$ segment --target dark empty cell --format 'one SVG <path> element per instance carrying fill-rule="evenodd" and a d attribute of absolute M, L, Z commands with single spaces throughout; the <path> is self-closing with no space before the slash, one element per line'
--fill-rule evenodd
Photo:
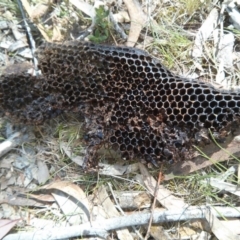
<path fill-rule="evenodd" d="M 221 101 L 223 98 L 223 96 L 221 95 L 216 95 L 215 98 L 216 101 Z"/>
<path fill-rule="evenodd" d="M 129 68 L 128 65 L 127 66 L 126 64 L 122 66 L 122 68 L 124 71 L 128 71 Z"/>
<path fill-rule="evenodd" d="M 214 107 L 218 106 L 218 102 L 214 101 L 211 101 L 210 103 L 210 107 L 214 108 Z"/>
<path fill-rule="evenodd" d="M 129 53 L 125 53 L 125 57 L 127 58 L 131 58 L 131 55 Z"/>
<path fill-rule="evenodd" d="M 121 125 L 122 125 L 126 122 L 124 122 L 124 119 L 125 118 L 121 117 L 118 119 L 118 123 Z"/>
<path fill-rule="evenodd" d="M 118 143 L 121 144 L 123 143 L 123 138 L 122 137 L 118 137 L 117 140 Z"/>
<path fill-rule="evenodd" d="M 222 100 L 224 101 L 220 101 L 218 105 L 218 106 L 223 108 L 226 107 L 226 101 Z"/>
<path fill-rule="evenodd" d="M 126 71 L 125 76 L 129 78 L 130 76 L 131 78 L 132 74 L 130 71 Z"/>
<path fill-rule="evenodd" d="M 127 137 L 124 141 L 125 144 L 128 145 L 130 144 L 130 139 L 128 138 Z"/>
<path fill-rule="evenodd" d="M 136 68 L 133 64 L 131 67 L 130 65 L 130 70 L 131 72 L 135 72 L 136 70 Z"/>
<path fill-rule="evenodd" d="M 133 65 L 134 63 L 135 62 L 131 59 L 128 59 L 127 61 L 129 65 Z"/>
<path fill-rule="evenodd" d="M 204 109 L 204 112 L 207 114 L 212 114 L 213 111 L 212 108 L 208 107 Z"/>
<path fill-rule="evenodd" d="M 145 147 L 141 147 L 140 149 L 140 153 L 143 154 L 145 153 Z"/>
<path fill-rule="evenodd" d="M 213 101 L 214 99 L 214 95 L 210 94 L 207 94 L 206 96 L 206 100 L 209 101 Z"/>
<path fill-rule="evenodd" d="M 73 103 L 74 102 L 76 101 L 76 97 L 75 96 L 71 96 L 69 99 L 69 101 Z"/>
<path fill-rule="evenodd" d="M 201 102 L 205 100 L 205 95 L 204 94 L 201 94 L 197 95 L 198 102 L 199 101 Z"/>
<path fill-rule="evenodd" d="M 186 89 L 191 88 L 192 88 L 192 84 L 190 83 L 185 83 L 185 87 Z"/>
<path fill-rule="evenodd" d="M 187 113 L 187 109 L 186 108 L 182 108 L 180 111 L 181 114 L 183 115 Z"/>
<path fill-rule="evenodd" d="M 117 120 L 118 119 L 114 116 L 111 116 L 111 120 L 112 122 L 116 122 Z"/>
<path fill-rule="evenodd" d="M 137 66 L 137 72 L 139 72 L 140 79 L 141 78 L 145 78 L 146 77 L 146 73 L 144 72 L 143 71 L 143 67 L 139 66 L 138 68 Z"/>
<path fill-rule="evenodd" d="M 115 131 L 115 135 L 116 137 L 120 137 L 122 135 L 120 130 L 116 130 L 118 131 Z"/>
<path fill-rule="evenodd" d="M 188 114 L 192 115 L 195 114 L 195 109 L 194 108 L 190 108 L 189 110 L 188 108 Z"/>
<path fill-rule="evenodd" d="M 183 96 L 184 95 L 186 94 L 186 89 L 183 88 L 179 90 L 179 95 Z"/>
<path fill-rule="evenodd" d="M 196 101 L 197 100 L 197 96 L 195 94 L 190 96 L 190 101 Z"/>
<path fill-rule="evenodd" d="M 173 110 L 171 107 L 168 107 L 166 110 L 167 115 L 168 115 L 172 114 Z"/>
<path fill-rule="evenodd" d="M 132 150 L 133 152 L 133 146 L 132 145 L 128 145 L 127 147 L 127 151 L 131 152 Z"/>
<path fill-rule="evenodd" d="M 179 92 L 179 90 L 177 89 L 173 89 L 172 92 L 173 95 L 177 95 Z"/>
<path fill-rule="evenodd" d="M 131 89 L 127 89 L 126 93 L 129 95 L 133 94 L 132 93 L 132 90 Z"/>
<path fill-rule="evenodd" d="M 196 113 L 199 114 L 203 113 L 204 109 L 205 108 L 200 108 L 202 107 L 196 109 Z"/>
<path fill-rule="evenodd" d="M 175 121 L 175 115 L 171 114 L 170 116 L 169 114 L 169 121 L 171 121 L 171 122 Z"/>
<path fill-rule="evenodd" d="M 134 90 L 133 93 L 134 95 L 138 95 L 139 93 L 139 91 L 138 90 Z"/>
<path fill-rule="evenodd" d="M 164 102 L 164 108 L 168 108 L 170 106 L 169 102 L 165 101 L 167 102 Z"/>
<path fill-rule="evenodd" d="M 207 117 L 208 120 L 211 121 L 215 120 L 216 119 L 216 115 L 214 114 L 209 114 Z"/>
<path fill-rule="evenodd" d="M 148 62 L 144 61 L 142 61 L 142 65 L 144 66 L 148 66 Z"/>
<path fill-rule="evenodd" d="M 154 101 L 154 97 L 153 96 L 149 96 L 151 97 L 148 97 L 148 102 L 150 103 Z"/>
<path fill-rule="evenodd" d="M 167 82 L 164 86 L 164 89 L 167 90 L 171 87 L 170 86 Z"/>
<path fill-rule="evenodd" d="M 217 107 L 213 109 L 213 113 L 218 115 L 218 114 L 222 112 L 222 109 L 218 107 Z"/>
<path fill-rule="evenodd" d="M 195 94 L 197 95 L 202 94 L 202 89 L 195 89 Z"/>
<path fill-rule="evenodd" d="M 149 139 L 152 140 L 155 138 L 155 135 L 151 133 L 149 136 Z"/>
<path fill-rule="evenodd" d="M 147 73 L 147 77 L 149 78 L 153 78 L 153 74 L 150 72 L 151 73 Z"/>
<path fill-rule="evenodd" d="M 152 154 L 154 152 L 152 147 L 150 147 L 146 149 L 147 154 Z"/>
<path fill-rule="evenodd" d="M 140 66 L 141 65 L 141 61 L 139 60 L 135 60 L 135 64 L 136 66 Z"/>
<path fill-rule="evenodd" d="M 179 103 L 178 101 L 178 108 L 183 108 L 184 106 L 184 102 L 180 101 Z"/>
<path fill-rule="evenodd" d="M 187 122 L 190 121 L 190 116 L 189 115 L 185 115 L 183 118 L 183 121 Z"/>
<path fill-rule="evenodd" d="M 129 100 L 125 100 L 123 104 L 125 105 L 123 106 L 129 106 L 130 105 L 130 101 Z"/>
<path fill-rule="evenodd" d="M 124 77 L 125 75 L 125 71 L 123 70 L 119 70 L 119 75 L 122 77 Z M 129 78 L 129 74 L 128 75 L 127 73 L 130 73 L 127 71 L 126 73 L 127 78 L 128 76 Z"/>
<path fill-rule="evenodd" d="M 149 85 L 145 85 L 143 88 L 144 91 L 148 91 L 150 88 L 150 86 Z"/>
<path fill-rule="evenodd" d="M 136 107 L 136 101 L 132 101 L 131 104 L 132 107 Z"/>
<path fill-rule="evenodd" d="M 125 64 L 126 63 L 126 59 L 125 58 L 121 58 L 120 61 L 121 64 Z"/>
<path fill-rule="evenodd" d="M 188 95 L 192 95 L 194 93 L 194 89 L 193 88 L 189 88 L 188 90 L 187 88 L 187 93 Z"/>
<path fill-rule="evenodd" d="M 200 102 L 197 101 L 193 103 L 193 107 L 196 108 L 198 108 L 200 106 Z"/>
<path fill-rule="evenodd" d="M 155 79 L 159 79 L 161 76 L 161 74 L 159 73 L 155 73 L 154 76 Z"/>
<path fill-rule="evenodd" d="M 149 67 L 145 67 L 144 70 L 146 73 L 150 72 L 151 70 L 151 68 Z"/>
<path fill-rule="evenodd" d="M 115 143 L 117 140 L 118 139 L 114 136 L 112 136 L 111 138 L 110 136 L 110 141 L 111 143 Z"/>
<path fill-rule="evenodd" d="M 124 112 L 125 110 L 125 106 L 120 106 L 120 111 Z"/>
<path fill-rule="evenodd" d="M 156 105 L 155 101 L 154 103 L 153 101 L 151 104 L 150 102 L 150 107 L 153 109 L 155 109 Z"/>
<path fill-rule="evenodd" d="M 177 88 L 179 89 L 184 88 L 184 84 L 182 83 L 177 83 Z"/>
<path fill-rule="evenodd" d="M 132 75 L 133 78 L 139 78 L 139 73 L 138 72 L 134 72 Z"/>
<path fill-rule="evenodd" d="M 188 95 L 184 95 L 182 98 L 183 101 L 186 102 L 189 100 L 189 96 Z"/>
<path fill-rule="evenodd" d="M 134 95 L 130 95 L 128 98 L 130 102 L 134 100 Z"/>
<path fill-rule="evenodd" d="M 150 85 L 151 85 L 155 83 L 155 80 L 153 79 L 148 79 L 149 86 Z"/>
<path fill-rule="evenodd" d="M 197 122 L 198 118 L 198 115 L 194 114 L 191 116 L 191 121 L 193 122 Z"/>
<path fill-rule="evenodd" d="M 178 114 L 176 117 L 176 119 L 179 123 L 183 118 L 183 116 Z"/>
<path fill-rule="evenodd" d="M 126 145 L 125 144 L 121 144 L 119 149 L 121 150 L 119 151 L 126 151 Z"/>
<path fill-rule="evenodd" d="M 161 97 L 159 96 L 157 96 L 154 98 L 156 103 L 159 103 L 157 102 L 161 101 Z"/>
<path fill-rule="evenodd" d="M 225 120 L 226 116 L 225 114 L 219 114 L 217 117 L 217 121 L 221 122 Z"/>
<path fill-rule="evenodd" d="M 204 101 L 201 103 L 201 107 L 205 108 L 209 106 L 209 102 L 208 101 Z"/>
<path fill-rule="evenodd" d="M 236 106 L 236 102 L 234 101 L 229 101 L 228 104 L 229 109 L 230 108 L 234 108 Z"/>
<path fill-rule="evenodd" d="M 122 69 L 123 68 L 122 64 L 118 63 L 116 65 L 117 70 L 118 69 Z M 125 70 L 125 69 L 124 68 L 124 70 Z M 127 70 L 127 69 L 126 68 L 126 70 Z"/>
<path fill-rule="evenodd" d="M 94 83 L 90 85 L 91 90 L 92 89 L 96 88 L 96 84 Z"/>
<path fill-rule="evenodd" d="M 64 86 L 64 89 L 67 91 L 71 89 L 72 88 L 71 84 L 66 83 Z"/>
<path fill-rule="evenodd" d="M 163 104 L 162 102 L 158 102 L 157 105 L 157 106 L 159 109 L 162 108 Z"/>
<path fill-rule="evenodd" d="M 131 143 L 131 145 L 136 146 L 137 145 L 137 141 L 136 138 L 132 138 Z"/>
<path fill-rule="evenodd" d="M 228 101 L 232 100 L 232 96 L 224 96 L 224 98 L 227 102 Z"/>
<path fill-rule="evenodd" d="M 73 92 L 74 91 L 70 90 L 68 92 L 67 90 L 67 95 L 70 96 L 72 96 Z"/>
<path fill-rule="evenodd" d="M 115 68 L 116 64 L 115 66 L 115 63 L 110 63 L 108 66 L 110 69 Z"/>
<path fill-rule="evenodd" d="M 120 62 L 119 61 L 119 57 L 113 57 L 113 61 L 116 63 Z"/>
<path fill-rule="evenodd" d="M 207 115 L 203 114 L 199 116 L 199 121 L 203 123 L 206 121 L 207 117 Z"/>
<path fill-rule="evenodd" d="M 124 117 L 122 118 L 128 118 L 129 116 L 128 112 L 123 112 L 122 116 Z"/>
<path fill-rule="evenodd" d="M 138 55 L 137 54 L 133 54 L 132 57 L 134 59 L 138 59 Z"/>
<path fill-rule="evenodd" d="M 118 118 L 121 117 L 121 111 L 117 111 L 116 114 L 117 119 Z"/>
<path fill-rule="evenodd" d="M 176 83 L 171 83 L 170 86 L 171 89 L 175 89 L 176 87 Z"/>
<path fill-rule="evenodd" d="M 211 90 L 209 89 L 203 89 L 203 94 L 210 95 L 208 96 L 212 96 L 215 97 L 209 93 L 211 93 Z"/>

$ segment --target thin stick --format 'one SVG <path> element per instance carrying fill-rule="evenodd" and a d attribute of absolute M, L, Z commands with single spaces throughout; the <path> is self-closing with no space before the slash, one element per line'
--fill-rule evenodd
<path fill-rule="evenodd" d="M 139 225 L 144 225 L 148 223 L 151 215 L 151 213 L 143 213 L 139 212 L 125 216 L 122 216 L 108 219 L 85 223 L 81 225 L 79 225 L 68 227 L 55 228 L 44 230 L 38 230 L 31 232 L 22 232 L 18 234 L 11 234 L 2 239 L 5 240 L 45 240 L 49 239 L 54 240 L 58 239 L 71 238 L 79 236 L 83 237 L 88 236 L 100 236 L 104 238 L 108 235 L 108 231 L 118 229 Z M 204 206 L 200 207 L 193 207 L 185 209 L 178 209 L 162 211 L 154 211 L 152 223 L 158 223 L 178 221 L 205 219 L 206 214 L 210 211 L 214 213 L 218 217 L 240 217 L 240 208 L 217 207 L 215 208 L 219 211 L 217 212 L 212 208 Z M 220 212 L 221 216 L 217 213 Z"/>
<path fill-rule="evenodd" d="M 29 40 L 31 52 L 33 57 L 34 68 L 36 72 L 37 75 L 38 71 L 38 62 L 36 58 L 35 57 L 35 52 L 36 48 L 35 46 L 35 42 L 32 36 L 30 27 L 29 26 L 26 20 L 26 16 L 24 11 L 23 8 L 21 0 L 17 0 L 18 5 L 22 15 L 23 20 L 27 34 Z"/>
<path fill-rule="evenodd" d="M 151 215 L 149 221 L 147 232 L 145 238 L 145 240 L 149 239 L 148 238 L 148 237 L 152 223 L 154 210 L 155 208 L 157 196 L 159 188 L 160 183 L 162 178 L 163 178 L 162 171 L 162 167 L 161 165 L 161 170 L 160 170 L 157 183 L 155 187 L 154 195 L 154 199 L 151 209 Z"/>

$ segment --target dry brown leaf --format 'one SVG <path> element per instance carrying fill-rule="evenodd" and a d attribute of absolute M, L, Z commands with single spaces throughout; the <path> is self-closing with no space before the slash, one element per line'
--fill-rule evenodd
<path fill-rule="evenodd" d="M 30 19 L 34 22 L 32 18 L 33 11 L 27 0 L 21 0 L 22 2 L 22 4 L 24 8 L 29 16 Z M 50 42 L 50 40 L 44 29 L 43 25 L 39 23 L 35 23 L 38 29 L 39 30 L 46 41 Z"/>
<path fill-rule="evenodd" d="M 104 186 L 101 186 L 97 191 L 96 196 L 97 194 L 98 200 L 98 204 L 100 204 L 103 208 L 105 211 L 105 212 L 109 218 L 114 217 L 116 217 L 120 215 L 119 213 L 112 202 L 108 195 L 106 190 Z M 122 240 L 129 239 L 129 240 L 133 239 L 131 235 L 128 230 L 128 229 L 117 230 L 118 239 Z"/>
<path fill-rule="evenodd" d="M 211 229 L 211 230 L 217 238 L 217 239 L 222 240 L 232 240 L 237 239 L 237 232 L 235 228 L 235 230 L 229 229 L 215 216 L 214 215 L 211 211 L 210 209 L 206 214 L 205 216 L 207 221 L 208 221 L 209 225 Z"/>
<path fill-rule="evenodd" d="M 199 155 L 200 156 L 195 157 L 191 160 L 176 163 L 168 167 L 165 174 L 165 180 L 169 180 L 177 176 L 190 173 L 201 169 L 216 163 L 223 161 L 228 160 L 230 156 L 230 153 L 237 157 L 240 157 L 240 143 L 239 143 L 233 139 L 232 135 L 230 134 L 227 138 L 225 142 L 226 143 L 221 143 L 221 145 L 225 150 L 226 151 L 219 149 L 220 148 L 213 143 L 213 142 L 208 145 L 207 145 L 201 150 L 212 160 L 210 161 L 204 157 Z M 240 129 L 234 133 L 237 135 L 240 135 Z"/>
<path fill-rule="evenodd" d="M 41 199 L 38 200 L 35 196 L 35 199 L 31 199 L 27 194 L 23 194 L 17 193 L 19 194 L 10 195 L 6 195 L 0 198 L 0 204 L 2 203 L 6 203 L 13 206 L 22 206 L 39 207 L 45 207 L 47 203 L 45 202 L 41 202 Z"/>
<path fill-rule="evenodd" d="M 139 37 L 140 33 L 146 22 L 147 18 L 145 14 L 143 12 L 140 6 L 139 2 L 136 1 L 138 0 L 124 0 L 124 2 L 126 5 L 130 16 L 131 22 L 131 24 L 128 39 L 126 45 L 130 47 L 133 47 L 136 43 Z"/>
<path fill-rule="evenodd" d="M 0 219 L 0 239 L 2 239 L 21 219 L 12 220 L 4 219 Z"/>
<path fill-rule="evenodd" d="M 89 203 L 87 197 L 83 191 L 80 187 L 70 182 L 64 181 L 58 181 L 44 186 L 40 189 L 47 189 L 51 191 L 51 193 L 57 202 L 59 206 L 65 215 L 69 223 L 73 225 L 82 223 L 90 220 Z"/>
<path fill-rule="evenodd" d="M 143 191 L 114 191 L 114 194 L 121 208 L 130 209 L 136 209 L 149 208 L 151 205 L 151 199 L 150 195 Z"/>
<path fill-rule="evenodd" d="M 157 196 L 156 197 L 157 199 L 162 205 L 163 206 L 168 209 L 176 209 L 183 208 L 187 207 L 187 204 L 183 200 L 172 195 L 172 192 L 166 189 L 165 189 L 163 185 L 159 185 L 158 190 Z M 142 175 L 143 181 L 149 192 L 154 196 L 156 186 L 157 182 L 149 173 L 145 166 L 143 164 L 139 163 L 140 165 L 140 170 Z"/>
<path fill-rule="evenodd" d="M 52 41 L 55 42 L 59 42 L 63 41 L 63 35 L 61 33 L 60 28 L 56 25 L 58 24 L 53 24 L 53 28 Z"/>
<path fill-rule="evenodd" d="M 36 7 L 35 5 L 32 11 L 31 18 L 33 19 L 37 19 L 44 15 L 47 12 L 50 5 L 50 0 L 49 3 L 45 3 L 43 2 L 36 4 Z"/>
<path fill-rule="evenodd" d="M 49 178 L 50 176 L 48 168 L 46 164 L 46 163 L 41 160 L 38 160 L 37 162 L 38 170 L 37 175 L 37 179 L 40 184 L 42 184 L 46 183 L 46 182 Z"/>

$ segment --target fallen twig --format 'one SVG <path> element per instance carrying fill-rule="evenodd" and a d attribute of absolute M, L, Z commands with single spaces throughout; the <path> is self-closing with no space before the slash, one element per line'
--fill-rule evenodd
<path fill-rule="evenodd" d="M 148 223 L 151 215 L 151 213 L 137 213 L 129 215 L 113 218 L 92 222 L 90 222 L 80 225 L 68 227 L 54 228 L 50 231 L 42 230 L 38 230 L 31 232 L 22 232 L 18 234 L 11 234 L 2 239 L 5 240 L 40 240 L 49 239 L 53 240 L 58 239 L 68 238 L 80 236 L 82 237 L 87 236 L 100 236 L 106 238 L 108 231 L 118 229 L 129 227 L 129 226 L 144 225 Z M 176 209 L 172 210 L 160 211 L 155 210 L 153 214 L 153 223 L 157 223 L 179 221 L 194 220 L 201 219 L 205 219 L 207 214 L 213 213 L 217 217 L 240 217 L 240 208 L 220 207 L 215 207 L 214 209 L 210 207 L 203 206 L 201 207 L 191 207 L 187 209 Z M 235 239 L 239 239 L 237 235 Z"/>
<path fill-rule="evenodd" d="M 158 180 L 156 186 L 155 185 L 154 199 L 151 209 L 151 214 L 150 219 L 148 225 L 147 234 L 146 232 L 145 240 L 149 239 L 148 238 L 149 232 L 150 234 L 150 229 L 152 225 L 153 215 L 156 203 L 157 197 L 158 192 L 160 183 L 163 176 L 162 175 L 162 165 L 161 167 L 161 171 L 159 173 Z"/>
<path fill-rule="evenodd" d="M 21 0 L 17 0 L 18 5 L 21 12 L 24 24 L 27 34 L 30 46 L 31 52 L 33 57 L 34 69 L 36 72 L 37 74 L 38 72 L 38 62 L 35 56 L 35 52 L 36 48 L 35 46 L 35 42 L 31 33 L 31 30 L 27 22 L 25 13 L 23 9 Z"/>
<path fill-rule="evenodd" d="M 13 133 L 9 138 L 0 144 L 0 157 L 2 156 L 20 144 L 25 140 L 26 140 L 26 136 L 24 136 L 22 132 L 18 131 L 18 132 Z"/>

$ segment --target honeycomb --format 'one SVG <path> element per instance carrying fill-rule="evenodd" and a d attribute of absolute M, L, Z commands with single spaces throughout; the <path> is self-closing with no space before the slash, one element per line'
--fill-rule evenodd
<path fill-rule="evenodd" d="M 114 149 L 120 151 L 124 159 L 140 158 L 157 165 L 161 161 L 173 162 L 185 159 L 191 149 L 192 144 L 205 144 L 210 141 L 206 136 L 209 128 L 217 139 L 222 140 L 229 132 L 234 130 L 239 125 L 240 93 L 220 90 L 206 83 L 183 78 L 175 75 L 168 70 L 157 60 L 144 51 L 127 47 L 104 46 L 85 42 L 69 42 L 62 45 L 47 43 L 39 47 L 38 51 L 39 67 L 43 75 L 36 77 L 27 74 L 13 74 L 1 76 L 0 89 L 0 106 L 6 115 L 23 122 L 41 124 L 44 120 L 54 117 L 63 112 L 80 112 L 85 116 L 88 135 L 89 157 L 94 157 L 94 147 L 107 143 Z"/>

